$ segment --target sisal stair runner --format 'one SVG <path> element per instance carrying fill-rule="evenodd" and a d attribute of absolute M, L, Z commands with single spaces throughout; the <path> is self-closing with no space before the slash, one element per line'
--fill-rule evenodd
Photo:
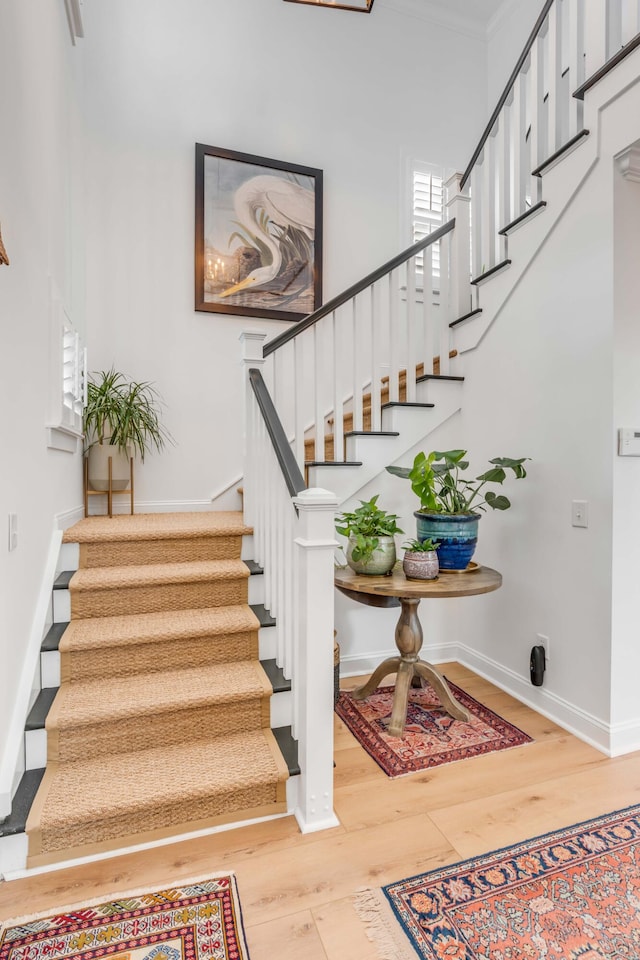
<path fill-rule="evenodd" d="M 35 866 L 285 810 L 287 769 L 269 727 L 271 685 L 258 661 L 258 621 L 247 604 L 248 568 L 240 560 L 242 534 L 250 532 L 239 513 L 199 513 L 87 518 L 65 532 L 64 541 L 80 543 L 80 568 L 70 580 L 71 620 L 60 642 L 61 684 L 46 721 L 48 754 L 46 772 L 28 818 L 29 866 Z"/>

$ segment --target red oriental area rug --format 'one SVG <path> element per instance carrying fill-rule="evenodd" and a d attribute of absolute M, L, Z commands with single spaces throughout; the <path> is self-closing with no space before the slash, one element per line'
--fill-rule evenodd
<path fill-rule="evenodd" d="M 406 956 L 446 960 L 533 960 L 552 957 L 561 960 L 607 960 L 640 958 L 640 806 L 635 806 L 436 871 L 386 886 L 383 891 L 412 946 Z M 391 955 L 400 958 L 406 954 L 398 947 Z M 383 930 L 382 939 L 394 938 L 389 929 Z M 378 939 L 374 927 L 369 928 L 371 938 Z"/>
<path fill-rule="evenodd" d="M 378 687 L 366 700 L 355 700 L 349 692 L 343 691 L 336 706 L 336 712 L 365 749 L 389 777 L 393 778 L 439 765 L 513 747 L 530 742 L 532 738 L 484 706 L 455 685 L 449 682 L 452 695 L 472 714 L 469 722 L 454 720 L 444 710 L 431 686 L 411 689 L 404 737 L 391 737 L 387 731 L 392 709 L 393 686 Z"/>
<path fill-rule="evenodd" d="M 215 878 L 179 884 L 159 891 L 120 895 L 109 902 L 82 904 L 51 911 L 46 914 L 7 921 L 0 926 L 0 960 L 95 960 L 106 957 L 116 960 L 249 960 L 235 879 L 231 874 Z"/>

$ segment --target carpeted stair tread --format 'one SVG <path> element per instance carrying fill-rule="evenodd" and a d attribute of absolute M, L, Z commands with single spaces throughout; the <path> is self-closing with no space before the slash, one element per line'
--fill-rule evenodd
<path fill-rule="evenodd" d="M 158 672 L 145 676 L 120 677 L 62 684 L 46 720 L 48 761 L 69 763 L 102 756 L 111 760 L 121 753 L 144 749 L 155 742 L 160 734 L 165 745 L 185 743 L 269 726 L 272 687 L 263 669 L 256 660 Z"/>
<path fill-rule="evenodd" d="M 171 746 L 161 745 L 147 750 L 120 754 L 115 762 L 107 763 L 101 758 L 49 765 L 27 822 L 30 866 L 47 859 L 47 854 L 79 855 L 78 851 L 106 844 L 122 846 L 151 835 L 166 835 L 177 829 L 198 829 L 207 822 L 230 822 L 245 811 L 281 812 L 286 808 L 285 785 L 288 773 L 271 730 L 241 732 L 218 739 L 197 741 Z"/>
<path fill-rule="evenodd" d="M 246 579 L 251 575 L 246 565 L 240 559 L 229 559 L 178 563 L 131 565 L 123 567 L 101 567 L 77 570 L 70 581 L 70 591 L 129 589 L 141 586 L 174 584 L 190 582 L 206 582 L 212 580 L 229 580 Z"/>
<path fill-rule="evenodd" d="M 243 661 L 162 672 L 149 675 L 142 684 L 137 676 L 108 678 L 78 683 L 71 682 L 60 688 L 46 719 L 47 730 L 57 727 L 62 730 L 87 724 L 105 723 L 127 717 L 138 717 L 141 722 L 146 718 L 176 709 L 194 709 L 202 705 L 216 704 L 222 707 L 236 700 L 260 699 L 271 695 L 272 688 L 259 662 Z"/>
<path fill-rule="evenodd" d="M 166 670 L 180 666 L 185 667 L 258 658 L 258 639 L 259 621 L 248 604 L 108 617 L 88 618 L 71 620 L 60 641 L 61 677 L 63 681 L 134 675 Z"/>
<path fill-rule="evenodd" d="M 187 538 L 201 538 L 205 536 L 240 536 L 253 533 L 252 528 L 246 525 L 241 512 L 211 512 L 159 513 L 106 517 L 88 517 L 78 522 L 63 532 L 63 543 L 90 543 L 134 540 L 156 540 L 165 537 L 169 539 Z"/>

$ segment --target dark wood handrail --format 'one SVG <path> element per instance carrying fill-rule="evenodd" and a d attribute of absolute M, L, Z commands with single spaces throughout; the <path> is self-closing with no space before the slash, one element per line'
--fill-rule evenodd
<path fill-rule="evenodd" d="M 549 11 L 555 0 L 546 0 L 540 14 L 514 69 L 485 129 L 461 180 L 461 188 L 465 186 L 492 130 L 494 125 L 506 102 L 517 78 L 520 73 L 538 35 L 543 25 Z"/>
<path fill-rule="evenodd" d="M 261 373 L 258 368 L 250 368 L 248 374 L 250 383 L 260 409 L 287 487 L 291 496 L 297 496 L 307 486 L 299 466 L 296 460 Z"/>
<path fill-rule="evenodd" d="M 579 100 L 584 100 L 584 94 L 590 89 L 612 70 L 640 45 L 640 34 L 637 34 L 573 93 L 573 97 Z"/>
<path fill-rule="evenodd" d="M 456 219 L 452 219 L 422 240 L 414 244 L 346 290 L 300 321 L 296 325 L 265 344 L 263 350 L 263 356 L 266 357 L 351 299 L 371 285 L 424 249 L 433 244 L 454 229 Z"/>

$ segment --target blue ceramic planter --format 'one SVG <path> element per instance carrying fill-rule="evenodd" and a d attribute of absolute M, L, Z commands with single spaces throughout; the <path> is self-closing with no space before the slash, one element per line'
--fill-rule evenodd
<path fill-rule="evenodd" d="M 428 538 L 438 542 L 437 551 L 440 570 L 464 570 L 468 565 L 474 553 L 477 542 L 478 522 L 480 517 L 477 513 L 454 515 L 434 513 L 414 512 L 417 522 L 417 537 L 421 542 Z"/>

